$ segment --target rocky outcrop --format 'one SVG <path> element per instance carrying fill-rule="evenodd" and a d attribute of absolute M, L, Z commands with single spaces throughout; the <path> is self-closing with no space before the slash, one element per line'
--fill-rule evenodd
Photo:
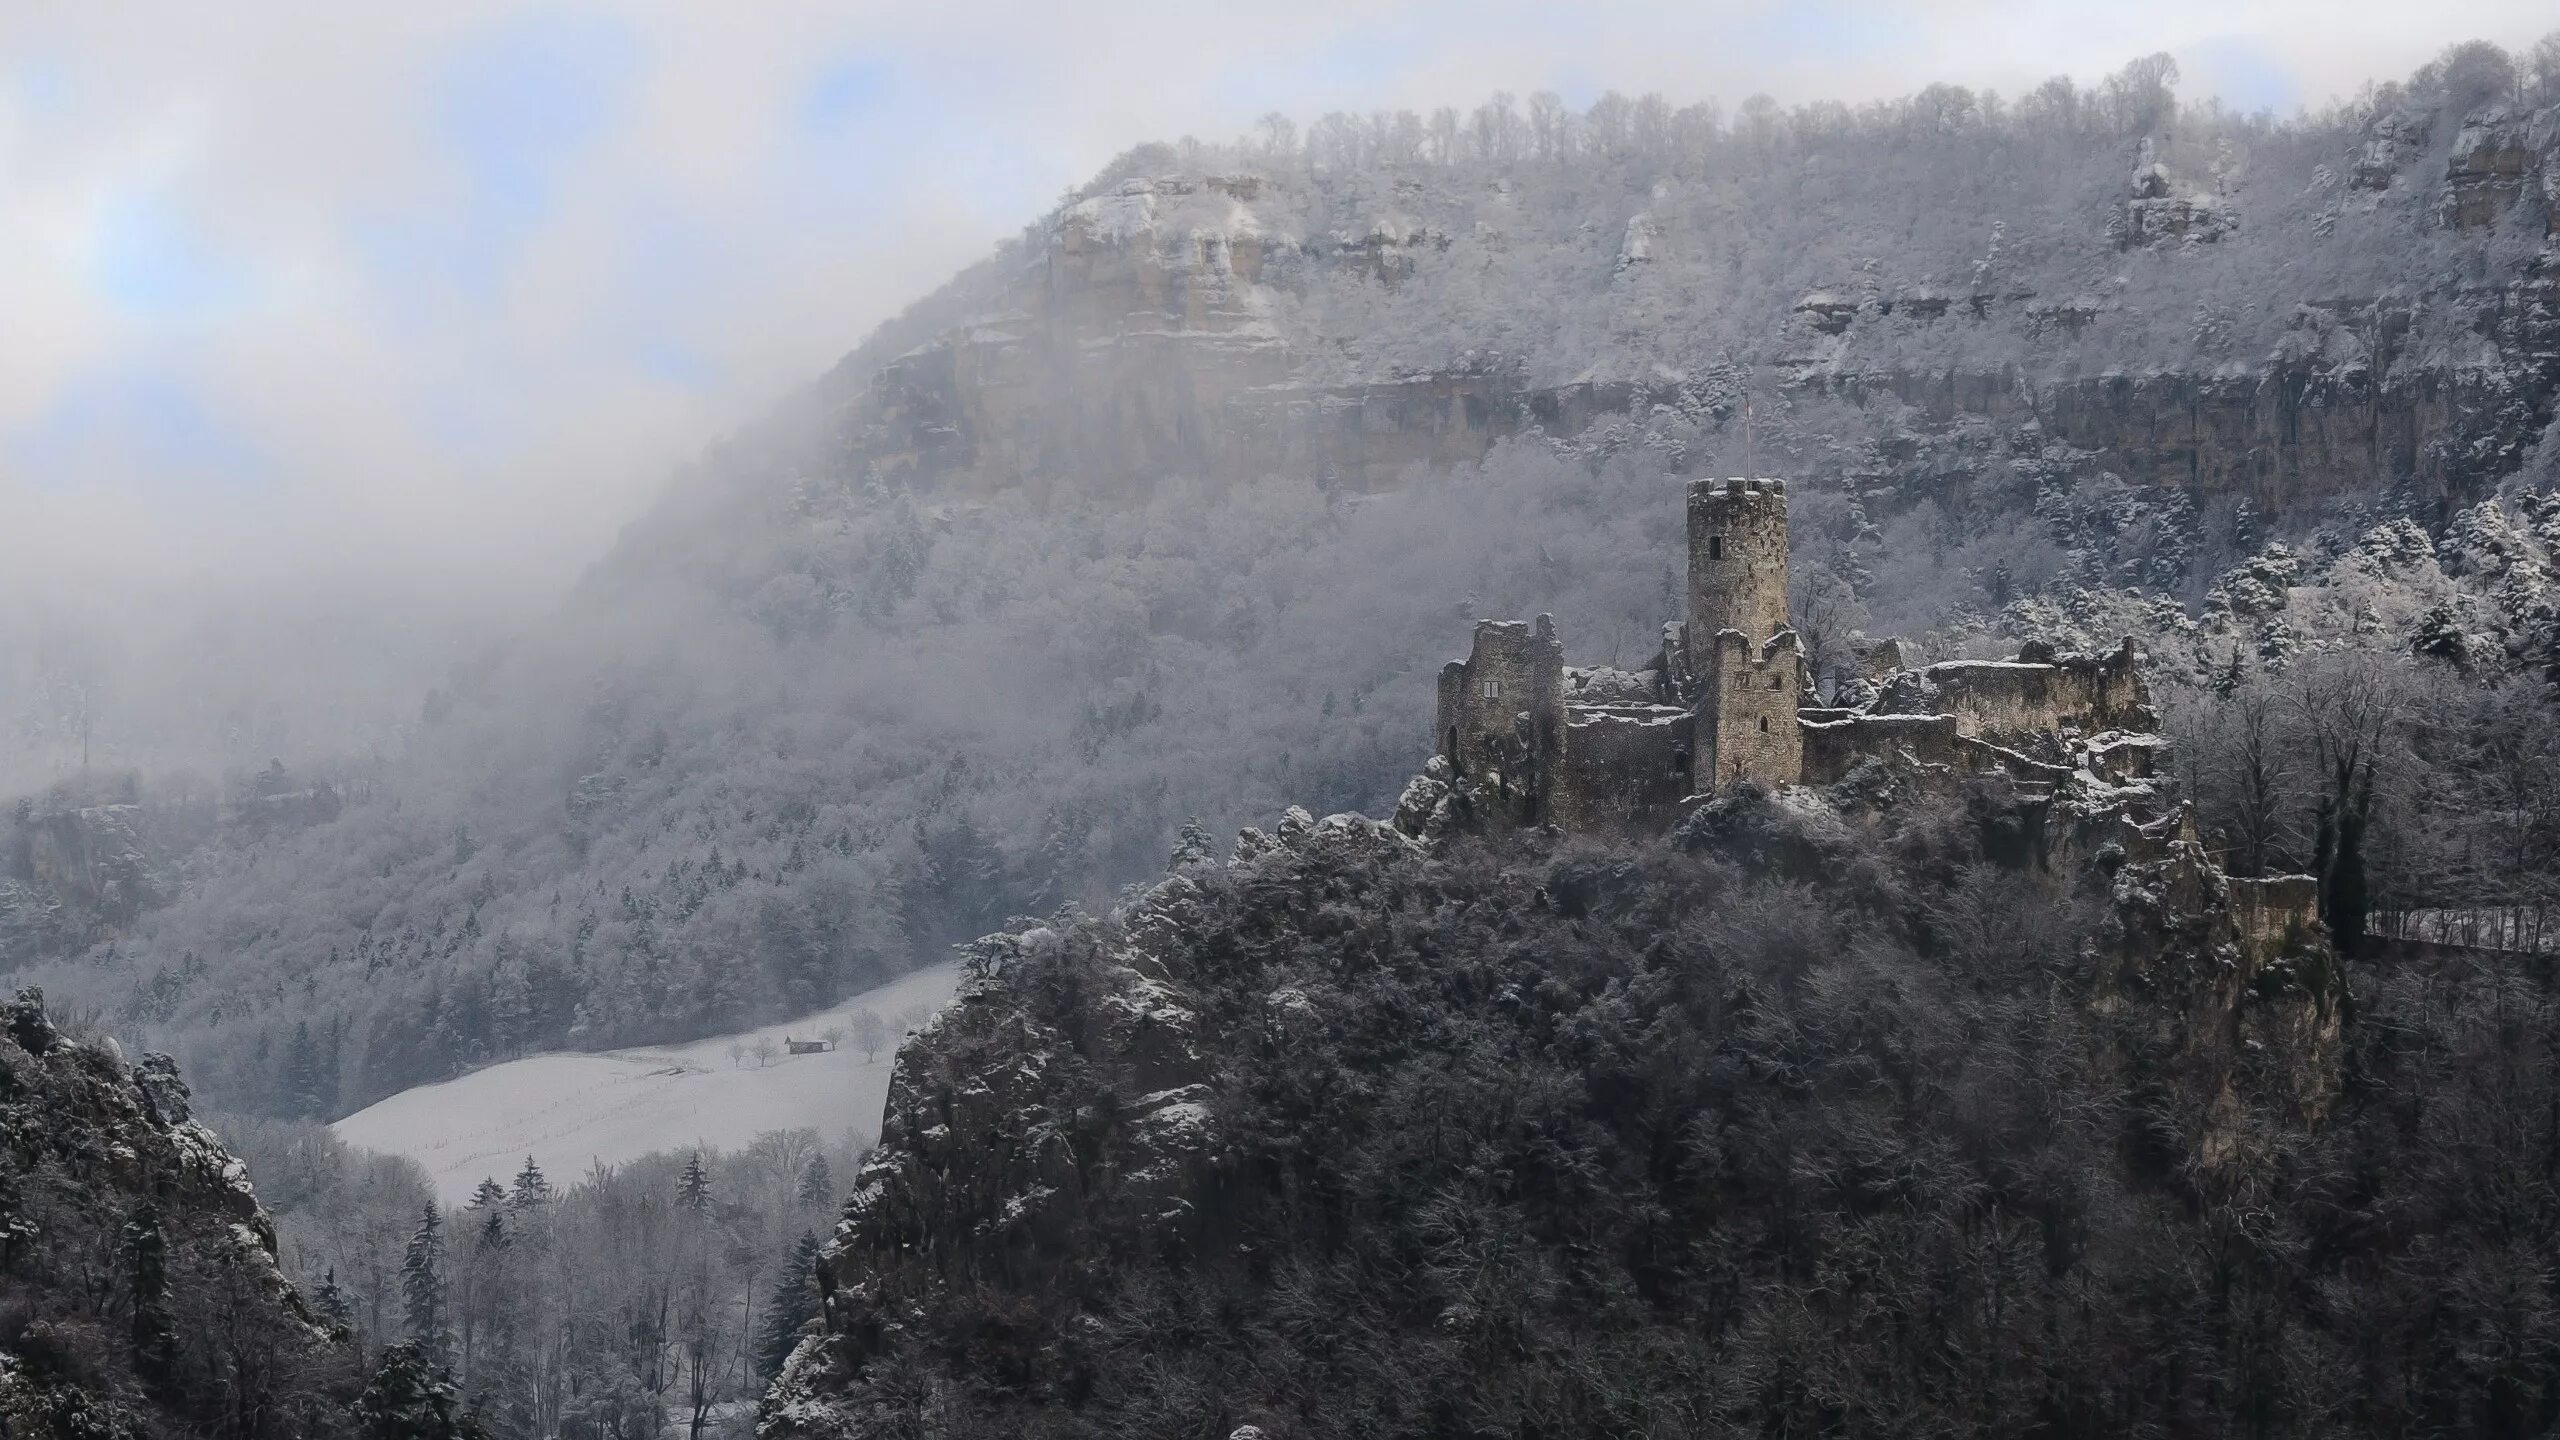
<path fill-rule="evenodd" d="M 47 809 L 22 801 L 0 825 L 0 966 L 22 965 L 47 956 L 70 954 L 135 919 L 174 893 L 176 879 L 152 812 L 139 804 L 123 803 Z"/>
<path fill-rule="evenodd" d="M 252 844 L 336 819 L 343 805 L 338 788 L 292 776 L 278 763 L 243 779 L 220 801 L 196 794 L 154 795 L 132 776 L 67 783 L 41 796 L 22 797 L 0 810 L 0 971 L 73 954 L 125 932 L 147 912 L 176 899 L 193 854 L 213 840 L 236 846 Z"/>
<path fill-rule="evenodd" d="M 2186 1224 L 2157 1194 L 2172 1186 L 2205 1208 L 2260 1194 L 2273 1137 L 2317 1120 L 2335 1093 L 2341 999 L 2323 944 L 2278 882 L 2238 902 L 2189 840 L 2127 859 L 2084 900 L 1996 859 L 2014 795 L 1861 810 L 1853 798 L 1741 788 L 1702 807 L 1672 844 L 1614 845 L 1518 831 L 1490 848 L 1445 825 L 1431 846 L 1351 816 L 1245 832 L 1225 866 L 1188 847 L 1171 875 L 1112 917 L 1074 917 L 980 944 L 967 996 L 901 1052 L 882 1135 L 820 1265 L 826 1302 L 759 1411 L 766 1438 L 902 1434 L 924 1425 L 955 1440 L 1069 1427 L 1081 1433 L 1518 1434 L 1530 1415 L 1670 1415 L 1702 1386 L 1747 1398 L 1783 1274 L 1904 1274 L 1961 1252 L 1917 1237 L 1998 1223 L 2044 1282 L 1997 1290 L 2017 1304 L 2068 1293 L 2073 1314 L 2108 1318 L 2162 1302 L 2112 1265 L 2131 1225 Z M 1786 1299 L 1776 1312 L 1873 1338 L 1871 1307 Z M 1438 761 L 1408 798 L 1428 829 L 1461 786 Z M 1586 1417 L 1552 1433 L 1616 1433 Z"/>
<path fill-rule="evenodd" d="M 2455 138 L 2446 171 L 2442 212 L 2446 225 L 2465 230 L 2495 225 L 2502 215 L 2528 197 L 2538 201 L 2543 197 L 2535 193 L 2550 142 L 2547 133 L 2552 121 L 2545 117 L 2538 127 L 2533 116 L 2507 106 L 2495 106 L 2467 117 Z"/>
<path fill-rule="evenodd" d="M 878 1147 L 863 1168 L 820 1263 L 822 1330 L 805 1338 L 761 1409 L 764 1436 L 864 1434 L 862 1393 L 924 1329 L 978 1303 L 991 1288 L 1056 1287 L 1062 1294 L 1098 1282 L 1118 1260 L 1182 1253 L 1204 1243 L 1197 1206 L 1223 1148 L 1213 1096 L 1241 1025 L 1256 1032 L 1293 1023 L 1290 997 L 1275 994 L 1265 1015 L 1205 1014 L 1192 948 L 1206 862 L 1188 861 L 1122 915 L 992 936 L 972 948 L 970 977 L 955 1000 L 898 1052 Z M 1235 865 L 1281 888 L 1313 870 L 1340 872 L 1373 861 L 1412 859 L 1419 847 L 1393 828 L 1350 815 L 1317 821 L 1293 808 L 1271 837 L 1249 830 L 1239 841 Z"/>
<path fill-rule="evenodd" d="M 0 1428 L 13 1435 L 111 1437 L 131 1435 L 334 1436 L 350 1433 L 356 1355 L 305 1303 L 276 1265 L 274 1233 L 238 1162 L 189 1112 L 187 1089 L 166 1057 L 153 1055 L 128 1068 L 109 1040 L 74 1040 L 48 1020 L 40 995 L 28 990 L 0 1008 L 0 1300 Z"/>

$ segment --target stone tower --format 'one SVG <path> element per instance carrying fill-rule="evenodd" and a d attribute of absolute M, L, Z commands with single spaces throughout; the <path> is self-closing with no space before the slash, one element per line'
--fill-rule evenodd
<path fill-rule="evenodd" d="M 1783 480 L 1695 480 L 1688 486 L 1689 593 L 1685 640 L 1696 690 L 1693 789 L 1703 794 L 1742 778 L 1769 785 L 1793 785 L 1802 781 L 1802 739 L 1797 713 L 1803 682 L 1802 656 L 1788 614 L 1788 541 Z"/>
<path fill-rule="evenodd" d="M 1688 581 L 1687 633 L 1695 653 L 1706 654 L 1719 631 L 1738 630 L 1756 647 L 1788 627 L 1788 537 L 1784 480 L 1692 480 L 1687 487 Z"/>

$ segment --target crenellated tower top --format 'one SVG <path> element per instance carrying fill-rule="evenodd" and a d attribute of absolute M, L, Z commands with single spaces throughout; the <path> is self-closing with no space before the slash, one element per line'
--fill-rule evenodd
<path fill-rule="evenodd" d="M 1785 481 L 1744 478 L 1692 480 L 1687 487 L 1687 522 L 1689 549 L 1688 636 L 1696 652 L 1703 654 L 1718 631 L 1739 630 L 1755 647 L 1788 626 L 1788 542 Z"/>

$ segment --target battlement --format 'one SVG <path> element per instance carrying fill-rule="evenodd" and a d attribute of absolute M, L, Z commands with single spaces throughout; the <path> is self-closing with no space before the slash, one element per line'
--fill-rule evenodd
<path fill-rule="evenodd" d="M 1700 498 L 1762 496 L 1783 499 L 1786 493 L 1786 483 L 1783 479 L 1730 477 L 1722 480 L 1703 478 L 1688 482 L 1689 493 L 1693 500 Z"/>
<path fill-rule="evenodd" d="M 1727 629 L 1738 630 L 1756 644 L 1788 626 L 1788 541 L 1785 486 L 1782 480 L 1733 478 L 1721 480 L 1692 480 L 1685 491 L 1689 573 L 1687 623 L 1693 643 Z"/>

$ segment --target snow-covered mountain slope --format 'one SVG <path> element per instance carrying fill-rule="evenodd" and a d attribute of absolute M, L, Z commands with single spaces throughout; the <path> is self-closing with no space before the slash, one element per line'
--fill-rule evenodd
<path fill-rule="evenodd" d="M 616 1165 L 659 1151 L 697 1146 L 736 1148 L 761 1131 L 807 1127 L 829 1135 L 851 1126 L 876 1133 L 882 1113 L 900 1016 L 940 1008 L 957 987 L 958 969 L 944 965 L 909 975 L 822 1012 L 762 1029 L 669 1047 L 537 1055 L 492 1066 L 457 1079 L 401 1092 L 338 1121 L 332 1129 L 347 1142 L 374 1151 L 411 1157 L 426 1167 L 443 1202 L 462 1204 L 484 1176 L 506 1180 L 529 1155 L 554 1177 L 572 1179 L 596 1164 Z M 848 1037 L 831 1053 L 781 1054 L 786 1038 L 814 1039 L 831 1029 L 851 1030 L 850 1016 L 867 1009 L 892 1023 L 893 1035 L 872 1060 Z M 770 1040 L 776 1052 L 767 1062 L 755 1054 L 758 1040 Z"/>

